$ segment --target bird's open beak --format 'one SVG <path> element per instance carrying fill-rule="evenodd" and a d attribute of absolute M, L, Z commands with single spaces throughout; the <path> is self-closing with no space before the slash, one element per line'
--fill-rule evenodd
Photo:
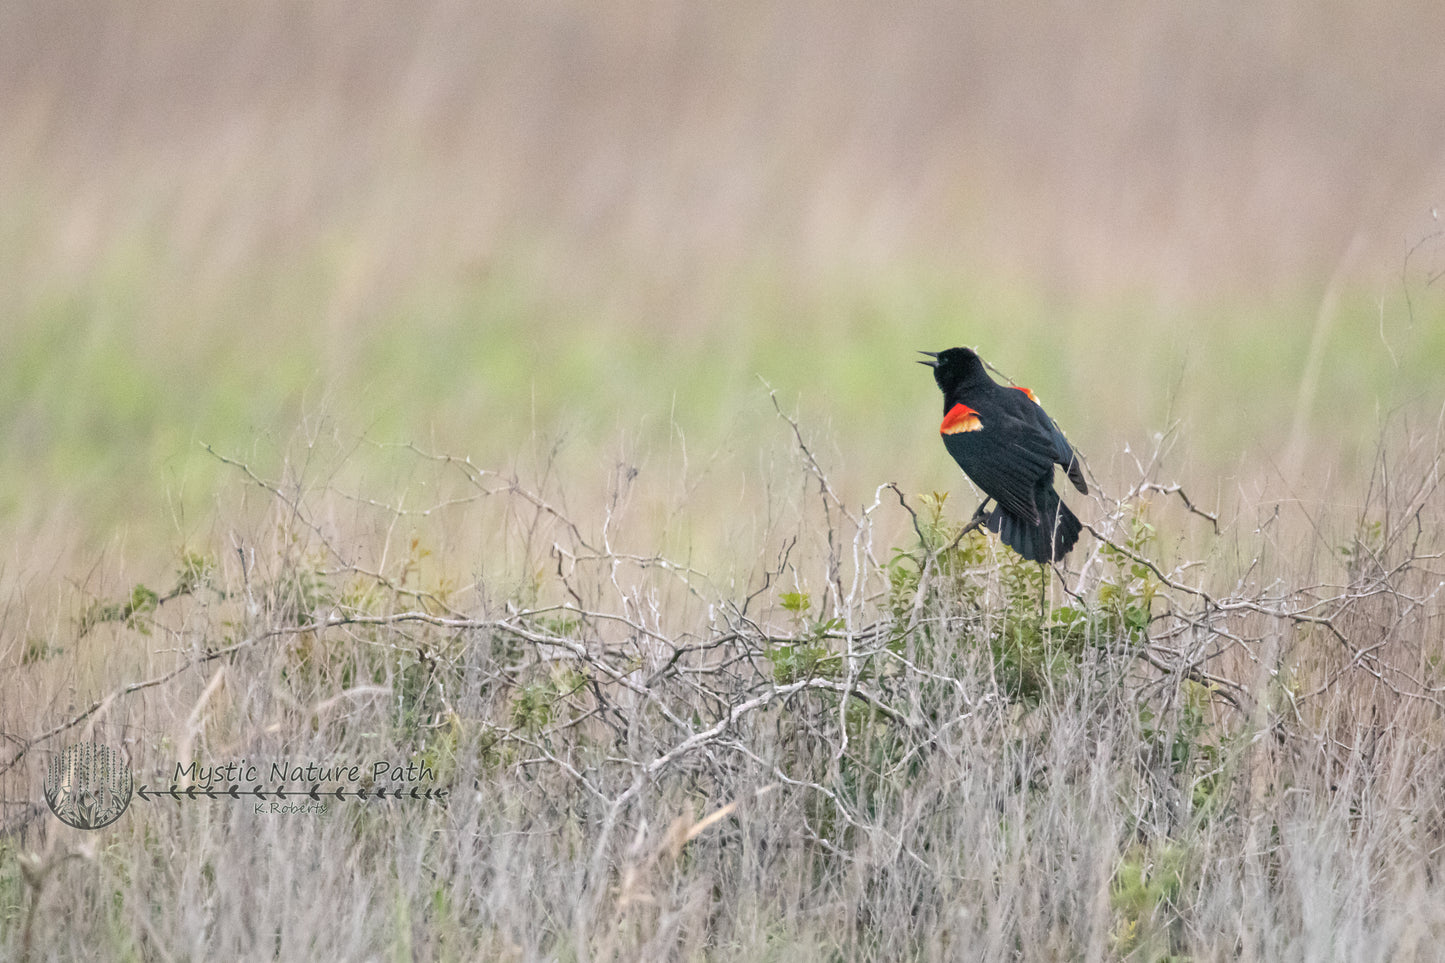
<path fill-rule="evenodd" d="M 937 362 L 938 352 L 920 351 L 919 353 L 929 356 L 932 360 L 921 360 L 917 362 L 935 369 L 937 366 Z"/>

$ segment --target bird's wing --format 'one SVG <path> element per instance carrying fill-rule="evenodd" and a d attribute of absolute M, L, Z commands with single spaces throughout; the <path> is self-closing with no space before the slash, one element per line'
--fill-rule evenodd
<path fill-rule="evenodd" d="M 986 414 L 972 413 L 969 418 L 977 422 L 978 428 L 943 433 L 944 442 L 950 453 L 979 488 L 1015 516 L 1032 522 L 1039 519 L 1035 492 L 1040 483 L 1051 475 L 1054 462 L 1053 439 L 1033 419 L 1024 419 L 1011 412 L 1000 410 Z"/>
<path fill-rule="evenodd" d="M 1087 494 L 1088 490 L 1082 471 L 1082 466 L 1066 437 L 1042 406 L 1035 394 L 1027 388 L 1015 386 L 1017 391 L 1021 392 L 1033 402 L 1032 413 L 1042 429 L 1051 437 L 1055 450 L 1054 460 L 1066 469 L 1067 476 L 1079 492 Z"/>

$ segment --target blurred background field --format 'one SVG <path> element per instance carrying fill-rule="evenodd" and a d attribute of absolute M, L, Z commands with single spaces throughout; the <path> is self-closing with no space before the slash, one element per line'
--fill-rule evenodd
<path fill-rule="evenodd" d="M 1356 476 L 1388 417 L 1434 421 L 1445 369 L 1439 206 L 1445 199 L 1445 8 L 1417 0 L 1370 4 L 1226 3 L 1186 9 L 1116 0 L 1092 5 L 684 2 L 107 4 L 19 0 L 0 6 L 0 445 L 0 526 L 12 533 L 12 574 L 63 543 L 177 548 L 207 516 L 222 467 L 199 446 L 273 463 L 303 421 L 375 443 L 413 442 L 499 468 L 556 454 L 585 490 L 624 459 L 682 477 L 716 461 L 740 467 L 700 481 L 734 499 L 774 423 L 763 380 L 819 434 L 849 501 L 890 479 L 913 491 L 963 485 L 934 439 L 938 397 L 912 351 L 966 343 L 1040 395 L 1104 476 L 1124 446 L 1180 424 L 1179 472 L 1223 497 L 1263 477 L 1305 489 L 1318 477 Z"/>

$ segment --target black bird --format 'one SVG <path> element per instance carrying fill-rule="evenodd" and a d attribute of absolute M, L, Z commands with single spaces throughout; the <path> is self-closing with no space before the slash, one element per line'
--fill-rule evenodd
<path fill-rule="evenodd" d="M 963 346 L 937 352 L 919 352 L 933 359 L 919 362 L 933 368 L 935 381 L 943 393 L 945 415 L 939 430 L 949 453 L 987 497 L 974 518 L 979 518 L 990 499 L 997 505 L 985 518 L 986 526 L 1025 559 L 1041 563 L 1062 559 L 1078 540 L 1082 524 L 1053 489 L 1054 464 L 1062 465 L 1079 492 L 1088 493 L 1080 462 L 1066 438 L 1029 389 L 1003 386 L 992 380 L 976 352 Z"/>

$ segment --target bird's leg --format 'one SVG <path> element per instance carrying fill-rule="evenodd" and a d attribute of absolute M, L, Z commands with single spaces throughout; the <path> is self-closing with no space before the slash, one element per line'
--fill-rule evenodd
<path fill-rule="evenodd" d="M 1052 567 L 1054 572 L 1059 578 L 1060 585 L 1065 594 L 1077 602 L 1081 605 L 1085 604 L 1085 598 L 1079 593 L 1069 588 L 1065 570 L 1059 563 L 1055 562 Z"/>
<path fill-rule="evenodd" d="M 983 502 L 979 505 L 969 523 L 965 525 L 945 551 L 953 550 L 968 533 L 978 528 L 984 523 L 987 513 L 986 509 L 992 498 L 985 498 Z"/>
<path fill-rule="evenodd" d="M 1048 567 L 1045 563 L 1040 562 L 1040 618 L 1042 627 L 1046 614 L 1046 593 L 1050 580 L 1046 571 Z"/>

